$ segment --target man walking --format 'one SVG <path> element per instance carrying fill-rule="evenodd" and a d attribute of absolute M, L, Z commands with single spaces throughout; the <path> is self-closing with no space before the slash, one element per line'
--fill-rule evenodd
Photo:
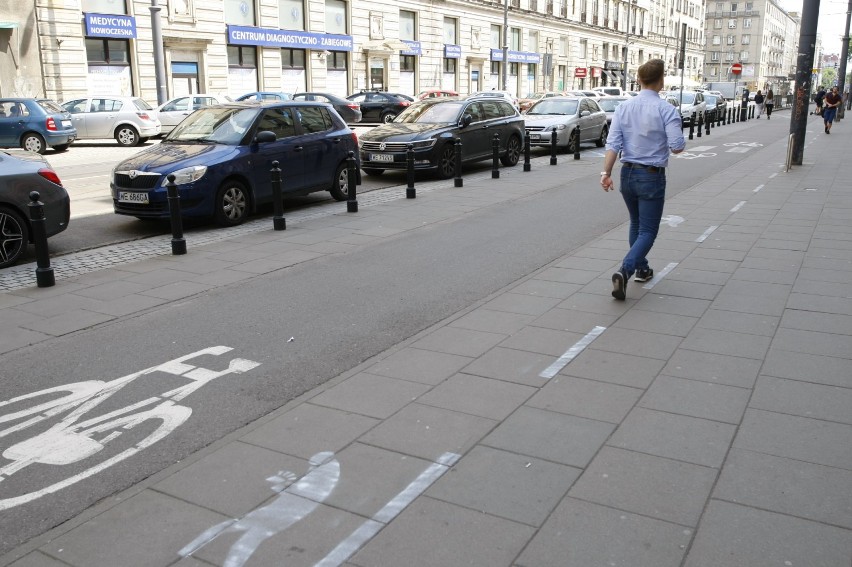
<path fill-rule="evenodd" d="M 824 88 L 820 86 L 815 96 L 814 100 L 816 107 L 814 114 L 818 115 L 822 115 L 823 109 L 823 105 L 824 97 L 826 96 L 826 92 Z"/>
<path fill-rule="evenodd" d="M 658 96 L 664 82 L 664 61 L 654 58 L 639 67 L 637 74 L 642 89 L 638 95 L 616 107 L 607 141 L 604 170 L 601 174 L 601 186 L 605 192 L 615 189 L 611 175 L 617 156 L 621 155 L 620 190 L 630 215 L 629 239 L 630 249 L 624 258 L 620 270 L 612 275 L 613 297 L 619 300 L 625 300 L 627 282 L 634 273 L 636 282 L 644 282 L 653 278 L 653 271 L 649 266 L 646 256 L 652 247 L 659 229 L 664 205 L 666 182 L 665 170 L 670 153 L 681 153 L 686 146 L 682 131 L 682 120 L 676 108 Z"/>
<path fill-rule="evenodd" d="M 834 86 L 829 93 L 827 93 L 824 99 L 824 104 L 823 115 L 825 127 L 825 133 L 829 134 L 835 118 L 837 110 L 842 100 L 838 92 L 838 87 Z"/>

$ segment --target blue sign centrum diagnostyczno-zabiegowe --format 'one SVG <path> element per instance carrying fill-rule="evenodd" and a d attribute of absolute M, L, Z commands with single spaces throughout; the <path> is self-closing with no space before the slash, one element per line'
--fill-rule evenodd
<path fill-rule="evenodd" d="M 229 44 L 305 49 L 336 51 L 352 51 L 354 43 L 352 36 L 299 31 L 228 25 L 227 30 L 227 39 Z"/>

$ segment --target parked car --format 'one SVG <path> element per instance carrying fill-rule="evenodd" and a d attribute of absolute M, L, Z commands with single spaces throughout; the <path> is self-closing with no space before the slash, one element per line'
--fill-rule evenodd
<path fill-rule="evenodd" d="M 611 124 L 612 118 L 617 107 L 621 104 L 630 99 L 626 96 L 609 96 L 600 98 L 596 101 L 601 108 L 606 114 L 606 119 L 608 128 Z"/>
<path fill-rule="evenodd" d="M 659 94 L 661 98 L 674 107 L 678 112 L 682 120 L 683 116 L 680 107 L 680 102 L 678 97 L 669 93 L 666 91 L 661 91 Z"/>
<path fill-rule="evenodd" d="M 548 98 L 556 96 L 562 96 L 564 93 L 553 91 L 545 91 L 530 94 L 526 97 L 522 98 L 518 100 L 518 107 L 521 112 L 525 112 L 527 110 L 535 103 L 544 98 Z"/>
<path fill-rule="evenodd" d="M 393 121 L 397 115 L 404 111 L 412 103 L 407 98 L 397 93 L 393 93 L 382 91 L 373 91 L 363 90 L 358 93 L 345 97 L 350 101 L 359 104 L 362 114 L 362 121 L 369 123 L 388 123 Z"/>
<path fill-rule="evenodd" d="M 467 97 L 468 99 L 479 98 L 500 98 L 506 100 L 512 104 L 515 108 L 519 108 L 519 99 L 514 95 L 508 91 L 498 90 L 487 90 L 485 91 L 478 91 L 471 94 Z"/>
<path fill-rule="evenodd" d="M 322 102 L 329 104 L 337 111 L 347 124 L 351 124 L 360 122 L 362 118 L 362 113 L 359 104 L 341 97 L 329 93 L 309 92 L 297 93 L 293 95 L 293 100 L 299 101 Z"/>
<path fill-rule="evenodd" d="M 697 116 L 701 113 L 705 112 L 706 106 L 703 93 L 695 91 L 688 91 L 672 90 L 667 93 L 672 95 L 680 101 L 680 108 L 684 125 L 688 125 L 693 123 L 697 123 Z"/>
<path fill-rule="evenodd" d="M 576 96 L 583 96 L 597 99 L 601 97 L 608 96 L 602 93 L 592 90 L 572 90 L 566 92 L 565 95 Z"/>
<path fill-rule="evenodd" d="M 161 123 L 161 134 L 165 134 L 169 132 L 187 116 L 196 110 L 203 107 L 230 102 L 230 98 L 223 96 L 207 94 L 195 94 L 193 95 L 183 96 L 171 99 L 156 109 L 156 115 Z"/>
<path fill-rule="evenodd" d="M 236 101 L 282 101 L 291 100 L 292 96 L 291 94 L 283 92 L 251 92 L 237 97 Z"/>
<path fill-rule="evenodd" d="M 28 98 L 2 98 L 0 102 L 0 147 L 18 147 L 42 154 L 50 147 L 60 152 L 65 151 L 76 138 L 78 132 L 73 126 L 70 114 L 51 100 Z"/>
<path fill-rule="evenodd" d="M 62 107 L 70 113 L 79 139 L 97 139 L 114 138 L 122 146 L 136 146 L 147 141 L 151 137 L 159 135 L 161 131 L 161 124 L 153 108 L 143 99 L 136 97 L 126 97 L 105 95 L 75 99 L 63 103 Z"/>
<path fill-rule="evenodd" d="M 492 142 L 494 134 L 499 134 L 501 162 L 506 166 L 516 166 L 520 155 L 523 136 L 524 119 L 510 103 L 501 99 L 470 99 L 430 98 L 412 105 L 393 122 L 376 127 L 361 136 L 360 153 L 363 171 L 369 175 L 379 175 L 388 169 L 403 170 L 407 167 L 407 148 L 410 143 L 414 151 L 415 169 L 435 171 L 440 178 L 451 178 L 455 172 L 455 138 L 462 139 L 462 161 L 466 163 L 493 157 Z"/>
<path fill-rule="evenodd" d="M 530 138 L 530 146 L 547 146 L 551 145 L 552 132 L 557 131 L 557 148 L 569 152 L 575 152 L 581 142 L 593 142 L 599 147 L 604 147 L 608 134 L 606 115 L 595 99 L 588 97 L 570 96 L 572 97 L 554 97 L 541 100 L 530 108 L 525 115 L 526 130 Z M 577 130 L 579 125 L 579 137 Z"/>
<path fill-rule="evenodd" d="M 358 152 L 357 137 L 336 112 L 325 103 L 280 101 L 263 103 L 232 103 L 199 109 L 187 117 L 167 135 L 161 143 L 146 149 L 119 163 L 113 170 L 111 188 L 115 213 L 142 218 L 169 218 L 166 189 L 167 177 L 174 174 L 181 201 L 181 213 L 187 217 L 212 217 L 217 224 L 227 226 L 239 224 L 261 204 L 272 201 L 271 171 L 273 162 L 278 160 L 282 178 L 282 188 L 288 195 L 302 195 L 317 191 L 328 191 L 335 200 L 346 200 L 350 181 L 346 166 L 349 151 Z"/>
<path fill-rule="evenodd" d="M 16 150 L 0 151 L 0 268 L 13 265 L 25 251 L 27 246 L 32 240 L 32 232 L 28 209 L 30 191 L 39 192 L 39 199 L 44 205 L 44 227 L 48 237 L 59 233 L 67 228 L 70 216 L 70 199 L 57 174 L 43 157 L 35 152 Z"/>
<path fill-rule="evenodd" d="M 454 97 L 459 96 L 459 93 L 453 90 L 445 89 L 428 89 L 421 92 L 415 97 L 418 100 L 422 100 L 427 98 L 442 97 Z"/>
<path fill-rule="evenodd" d="M 595 87 L 591 90 L 601 95 L 614 96 L 624 96 L 626 91 L 622 90 L 622 88 L 615 86 L 603 86 L 601 87 Z"/>
<path fill-rule="evenodd" d="M 727 112 L 727 101 L 720 95 L 712 94 L 708 92 L 704 92 L 703 95 L 706 106 L 707 118 L 711 121 L 715 122 Z"/>

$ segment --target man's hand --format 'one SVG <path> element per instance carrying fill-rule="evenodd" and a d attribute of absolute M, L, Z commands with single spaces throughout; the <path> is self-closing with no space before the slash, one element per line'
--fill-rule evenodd
<path fill-rule="evenodd" d="M 613 181 L 609 175 L 603 174 L 601 176 L 601 185 L 604 191 L 607 192 L 615 189 Z"/>

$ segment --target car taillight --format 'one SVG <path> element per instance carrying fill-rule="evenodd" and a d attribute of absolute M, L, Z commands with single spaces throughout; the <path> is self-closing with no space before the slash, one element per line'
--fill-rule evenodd
<path fill-rule="evenodd" d="M 359 143 L 357 135 L 357 133 L 353 131 L 352 134 L 352 138 L 355 145 L 356 149 L 359 147 Z"/>
<path fill-rule="evenodd" d="M 360 104 L 354 103 L 353 103 L 346 105 L 351 109 L 356 110 L 360 110 Z"/>
<path fill-rule="evenodd" d="M 412 103 L 411 102 L 406 100 L 404 101 L 400 101 L 400 105 L 403 106 L 408 106 Z"/>
<path fill-rule="evenodd" d="M 137 112 L 137 117 L 138 115 L 140 119 L 145 120 L 152 120 L 150 116 L 146 113 L 142 112 Z"/>
<path fill-rule="evenodd" d="M 49 131 L 56 131 L 57 129 L 55 121 L 52 117 L 48 117 L 46 121 L 46 129 Z"/>
<path fill-rule="evenodd" d="M 44 178 L 53 183 L 57 185 L 62 186 L 61 180 L 60 179 L 56 172 L 51 169 L 47 168 L 40 168 L 37 173 Z"/>

